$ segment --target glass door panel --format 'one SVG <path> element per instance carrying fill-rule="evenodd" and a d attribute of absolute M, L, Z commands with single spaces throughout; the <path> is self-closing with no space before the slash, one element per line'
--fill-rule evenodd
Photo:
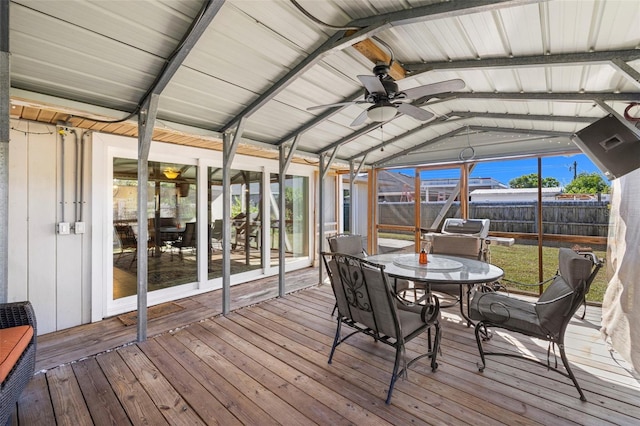
<path fill-rule="evenodd" d="M 149 162 L 149 181 L 147 205 L 148 223 L 148 238 L 145 253 L 148 258 L 148 292 L 197 281 L 196 174 L 196 166 L 171 163 Z M 137 281 L 138 233 L 139 225 L 137 217 L 137 159 L 114 158 L 113 171 L 113 278 L 113 299 L 135 295 L 137 291 Z"/>

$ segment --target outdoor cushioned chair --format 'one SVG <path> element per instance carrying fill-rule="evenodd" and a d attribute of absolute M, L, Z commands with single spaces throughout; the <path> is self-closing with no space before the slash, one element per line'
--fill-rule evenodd
<path fill-rule="evenodd" d="M 336 253 L 321 253 L 329 275 L 338 308 L 336 331 L 328 362 L 331 364 L 337 346 L 354 335 L 360 333 L 373 337 L 375 341 L 384 343 L 396 349 L 395 361 L 385 403 L 390 403 L 395 382 L 400 375 L 406 376 L 408 367 L 424 357 L 431 357 L 431 370 L 435 372 L 438 366 L 436 359 L 440 344 L 439 301 L 434 297 L 428 298 L 424 305 L 407 304 L 395 296 L 384 272 L 384 266 L 373 263 L 359 257 Z M 428 331 L 425 351 L 410 361 L 406 360 L 405 344 L 425 331 Z M 341 329 L 343 324 L 356 330 L 342 337 Z"/>
<path fill-rule="evenodd" d="M 537 363 L 557 372 L 571 379 L 579 393 L 581 400 L 587 401 L 570 367 L 565 353 L 564 338 L 566 328 L 575 312 L 583 302 L 584 295 L 589 291 L 588 280 L 592 272 L 592 261 L 568 248 L 559 248 L 559 271 L 552 282 L 534 304 L 502 293 L 475 291 L 470 304 L 470 315 L 473 320 L 477 320 L 475 335 L 482 364 L 478 366 L 481 373 L 486 365 L 485 357 L 490 355 L 517 357 Z M 480 333 L 486 333 L 486 327 L 501 328 L 549 342 L 546 364 L 535 358 L 512 352 L 488 352 L 483 349 Z M 555 354 L 555 345 L 559 348 L 560 353 L 566 372 L 559 370 L 556 365 L 551 367 L 549 356 L 552 346 Z"/>
<path fill-rule="evenodd" d="M 21 302 L 0 304 L 0 425 L 5 425 L 15 409 L 20 395 L 35 372 L 36 338 L 37 333 L 35 316 L 31 302 Z"/>
<path fill-rule="evenodd" d="M 363 247 L 363 240 L 361 236 L 356 234 L 338 234 L 326 238 L 331 252 L 347 254 L 360 257 L 369 255 Z"/>
<path fill-rule="evenodd" d="M 476 260 L 486 261 L 486 248 L 483 238 L 475 236 L 448 234 L 433 234 L 431 237 L 431 253 L 436 254 L 456 256 Z M 466 293 L 468 301 L 470 286 L 464 286 L 444 284 L 430 284 L 429 289 L 441 297 L 441 307 L 446 308 L 454 306 L 459 303 L 463 304 L 463 298 Z M 416 289 L 424 288 L 424 286 L 417 283 Z M 465 308 L 461 305 L 461 309 Z"/>
<path fill-rule="evenodd" d="M 346 254 L 358 257 L 364 257 L 369 256 L 363 246 L 363 237 L 357 234 L 337 234 L 327 238 L 329 246 L 331 252 Z M 402 279 L 395 279 L 393 288 L 398 294 L 403 294 L 410 289 L 409 281 Z"/>

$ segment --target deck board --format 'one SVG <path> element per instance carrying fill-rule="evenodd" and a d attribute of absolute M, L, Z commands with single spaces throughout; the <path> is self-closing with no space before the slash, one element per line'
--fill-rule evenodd
<path fill-rule="evenodd" d="M 286 297 L 277 299 L 277 277 L 233 287 L 232 313 L 223 317 L 216 309 L 221 307 L 220 290 L 176 301 L 188 308 L 149 322 L 149 340 L 135 344 L 135 327 L 126 327 L 116 318 L 48 335 L 39 340 L 37 363 L 40 369 L 21 396 L 12 424 L 173 424 L 322 424 L 341 425 L 353 424 L 596 425 L 610 424 L 631 425 L 640 423 L 640 383 L 620 356 L 608 349 L 599 335 L 600 308 L 589 306 L 584 321 L 575 316 L 567 330 L 567 355 L 589 402 L 581 402 L 570 380 L 543 367 L 512 358 L 490 357 L 483 373 L 477 371 L 479 357 L 472 328 L 467 328 L 456 309 L 442 310 L 443 339 L 438 371 L 432 372 L 428 361 L 420 361 L 410 368 L 407 379 L 397 381 L 391 405 L 384 404 L 394 356 L 394 350 L 363 335 L 356 335 L 337 349 L 332 365 L 326 362 L 337 324 L 331 314 L 335 302 L 329 285 L 300 289 L 317 281 L 318 270 L 311 268 L 287 277 L 293 282 Z M 513 333 L 497 331 L 487 345 L 503 349 L 515 347 L 546 360 L 547 345 Z M 417 337 L 406 346 L 409 357 L 426 344 L 426 337 Z"/>

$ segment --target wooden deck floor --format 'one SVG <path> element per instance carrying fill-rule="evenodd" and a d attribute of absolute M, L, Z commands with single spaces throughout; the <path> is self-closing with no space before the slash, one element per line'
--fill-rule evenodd
<path fill-rule="evenodd" d="M 329 286 L 313 287 L 253 305 L 257 297 L 274 297 L 259 286 L 273 287 L 274 279 L 251 284 L 234 292 L 233 312 L 226 317 L 219 315 L 219 295 L 209 294 L 178 301 L 188 308 L 150 322 L 147 342 L 126 344 L 135 339 L 135 327 L 124 327 L 117 318 L 43 337 L 39 343 L 38 368 L 43 370 L 34 377 L 21 397 L 13 424 L 27 425 L 226 424 L 292 425 L 317 424 L 466 424 L 483 425 L 640 424 L 640 384 L 616 354 L 610 354 L 598 334 L 600 310 L 589 306 L 586 320 L 574 319 L 568 329 L 568 356 L 589 401 L 582 403 L 569 380 L 540 366 L 513 359 L 490 358 L 484 373 L 477 372 L 476 363 L 479 359 L 472 330 L 464 326 L 454 310 L 444 311 L 442 353 L 437 371 L 432 373 L 426 360 L 410 368 L 408 379 L 397 382 L 391 406 L 384 403 L 394 354 L 391 348 L 359 335 L 338 348 L 332 365 L 326 364 L 336 321 L 330 315 L 334 302 Z M 546 358 L 546 347 L 522 336 L 497 333 L 489 345 L 505 346 L 514 341 L 524 350 Z M 317 279 L 317 270 L 311 269 L 286 276 L 299 286 Z M 410 351 L 426 341 L 420 337 L 409 344 Z"/>

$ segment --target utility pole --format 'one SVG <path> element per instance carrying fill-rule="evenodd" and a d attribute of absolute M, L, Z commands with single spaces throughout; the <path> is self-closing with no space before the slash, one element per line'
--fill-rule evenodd
<path fill-rule="evenodd" d="M 573 171 L 573 179 L 574 181 L 577 177 L 577 161 L 574 161 L 572 166 L 569 167 L 569 170 L 572 171 Z"/>

